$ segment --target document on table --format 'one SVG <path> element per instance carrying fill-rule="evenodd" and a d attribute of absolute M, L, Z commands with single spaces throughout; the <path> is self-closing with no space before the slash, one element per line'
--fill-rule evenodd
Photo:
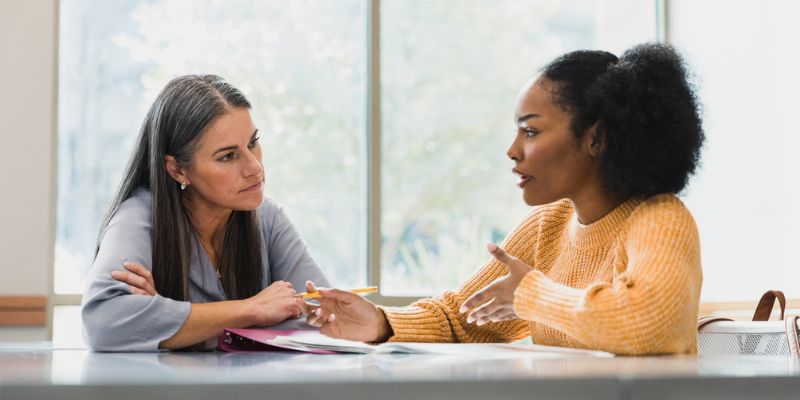
<path fill-rule="evenodd" d="M 372 345 L 361 342 L 329 338 L 316 332 L 304 332 L 287 336 L 278 336 L 269 341 L 271 345 L 304 351 L 322 350 L 341 353 L 376 354 L 396 353 L 483 356 L 493 356 L 515 354 L 537 354 L 543 357 L 550 356 L 557 358 L 575 356 L 611 357 L 614 354 L 598 351 L 526 344 L 472 343 L 430 343 L 408 342 L 395 342 Z"/>

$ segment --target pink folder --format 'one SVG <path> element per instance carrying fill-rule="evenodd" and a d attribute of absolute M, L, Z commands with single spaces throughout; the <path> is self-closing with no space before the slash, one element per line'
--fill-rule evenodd
<path fill-rule="evenodd" d="M 226 328 L 220 338 L 218 346 L 219 350 L 227 352 L 267 352 L 271 351 L 288 352 L 305 352 L 319 354 L 337 354 L 334 352 L 325 350 L 309 349 L 299 349 L 285 346 L 279 343 L 273 343 L 272 340 L 279 336 L 290 336 L 308 332 L 301 330 L 277 330 L 253 328 L 246 329 L 242 328 Z"/>

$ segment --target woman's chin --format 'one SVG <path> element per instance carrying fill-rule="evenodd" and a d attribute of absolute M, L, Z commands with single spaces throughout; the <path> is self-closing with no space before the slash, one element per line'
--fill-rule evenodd
<path fill-rule="evenodd" d="M 531 207 L 541 205 L 541 203 L 531 200 L 530 200 L 523 198 L 526 205 Z"/>
<path fill-rule="evenodd" d="M 254 193 L 250 196 L 244 201 L 236 205 L 238 206 L 233 208 L 240 211 L 252 211 L 260 207 L 263 201 L 263 193 L 261 192 L 256 193 L 258 194 Z"/>
<path fill-rule="evenodd" d="M 527 191 L 523 191 L 523 200 L 525 204 L 532 207 L 550 203 L 558 199 L 549 200 L 540 195 L 538 195 L 535 193 L 531 193 Z"/>

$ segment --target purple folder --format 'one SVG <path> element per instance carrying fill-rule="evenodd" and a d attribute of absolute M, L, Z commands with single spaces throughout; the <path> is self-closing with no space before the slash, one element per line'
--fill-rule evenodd
<path fill-rule="evenodd" d="M 218 350 L 229 352 L 269 352 L 273 351 L 286 352 L 303 352 L 319 354 L 337 354 L 334 352 L 325 350 L 309 349 L 302 349 L 272 342 L 277 336 L 292 336 L 309 332 L 304 330 L 277 330 L 253 328 L 246 329 L 242 328 L 226 328 L 219 340 Z"/>

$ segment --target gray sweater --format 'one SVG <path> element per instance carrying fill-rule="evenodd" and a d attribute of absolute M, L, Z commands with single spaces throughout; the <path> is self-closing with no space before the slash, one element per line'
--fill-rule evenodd
<path fill-rule="evenodd" d="M 152 268 L 151 257 L 151 196 L 148 190 L 140 189 L 130 198 L 123 202 L 100 236 L 98 253 L 88 277 L 82 305 L 83 334 L 89 347 L 98 351 L 157 351 L 159 343 L 173 336 L 188 318 L 192 304 L 228 300 L 206 252 L 201 250 L 193 250 L 190 262 L 190 302 L 175 300 L 161 296 L 133 295 L 127 284 L 112 279 L 110 273 L 114 270 L 124 271 L 123 262 L 134 261 L 148 268 Z M 307 280 L 312 280 L 320 286 L 329 286 L 329 282 L 309 253 L 306 246 L 280 206 L 266 198 L 260 207 L 261 225 L 263 234 L 261 251 L 263 263 L 261 288 L 265 288 L 275 281 L 281 280 L 291 282 L 298 291 L 302 291 Z M 198 244 L 193 249 L 203 249 Z"/>

